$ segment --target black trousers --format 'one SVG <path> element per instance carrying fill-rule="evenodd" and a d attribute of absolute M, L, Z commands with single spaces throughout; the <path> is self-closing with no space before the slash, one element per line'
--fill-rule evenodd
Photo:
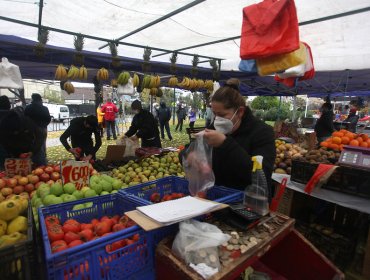
<path fill-rule="evenodd" d="M 178 119 L 178 122 L 175 129 L 177 132 L 178 128 L 180 132 L 182 131 L 183 121 L 183 119 Z"/>
<path fill-rule="evenodd" d="M 168 121 L 166 122 L 160 122 L 160 128 L 161 134 L 161 138 L 164 139 L 164 128 L 166 131 L 167 135 L 170 140 L 172 140 L 171 132 L 170 131 L 169 123 Z"/>

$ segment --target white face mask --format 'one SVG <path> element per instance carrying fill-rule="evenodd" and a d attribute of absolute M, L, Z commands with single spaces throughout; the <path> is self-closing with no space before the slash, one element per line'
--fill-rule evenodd
<path fill-rule="evenodd" d="M 214 124 L 215 129 L 221 133 L 225 134 L 229 134 L 232 130 L 235 125 L 236 124 L 233 124 L 232 120 L 235 116 L 238 111 L 239 110 L 236 110 L 231 119 L 229 119 L 217 116 L 215 117 Z"/>

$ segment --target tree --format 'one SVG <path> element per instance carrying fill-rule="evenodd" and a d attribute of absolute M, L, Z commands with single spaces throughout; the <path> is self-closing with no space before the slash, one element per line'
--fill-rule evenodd
<path fill-rule="evenodd" d="M 279 101 L 277 97 L 267 96 L 259 96 L 255 98 L 252 100 L 251 105 L 252 108 L 258 110 L 256 109 L 268 110 L 272 108 L 280 106 L 279 105 Z"/>
<path fill-rule="evenodd" d="M 44 98 L 48 99 L 49 101 L 49 103 L 64 104 L 65 102 L 63 98 L 61 97 L 61 93 L 55 90 L 51 90 L 48 84 L 44 89 Z"/>

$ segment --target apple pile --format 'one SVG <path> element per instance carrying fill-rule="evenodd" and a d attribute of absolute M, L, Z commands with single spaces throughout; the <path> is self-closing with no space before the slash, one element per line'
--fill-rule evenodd
<path fill-rule="evenodd" d="M 150 197 L 150 201 L 153 203 L 157 203 L 165 201 L 173 200 L 181 198 L 187 196 L 183 193 L 178 193 L 174 192 L 169 194 L 165 194 L 162 199 L 160 193 L 156 192 L 153 192 Z"/>
<path fill-rule="evenodd" d="M 137 224 L 125 215 L 122 216 L 116 215 L 112 217 L 104 216 L 99 220 L 97 219 L 92 219 L 90 223 L 80 223 L 74 219 L 68 219 L 62 225 L 58 217 L 54 216 L 49 216 L 44 219 L 52 253 L 56 253 L 82 244 L 111 234 L 115 232 L 120 231 L 133 226 Z M 106 251 L 111 252 L 123 247 L 134 243 L 139 240 L 139 234 L 132 235 L 132 237 L 120 240 L 106 246 Z"/>

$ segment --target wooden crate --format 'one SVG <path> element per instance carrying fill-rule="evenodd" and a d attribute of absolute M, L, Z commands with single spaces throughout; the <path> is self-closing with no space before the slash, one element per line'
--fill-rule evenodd
<path fill-rule="evenodd" d="M 290 216 L 292 208 L 293 201 L 294 195 L 294 191 L 290 189 L 286 188 L 283 195 L 281 200 L 278 206 L 277 212 L 278 212 L 287 216 Z"/>

